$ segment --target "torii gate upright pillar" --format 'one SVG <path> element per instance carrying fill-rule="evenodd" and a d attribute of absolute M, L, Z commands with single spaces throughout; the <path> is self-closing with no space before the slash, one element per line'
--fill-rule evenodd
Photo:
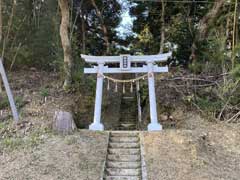
<path fill-rule="evenodd" d="M 158 124 L 157 111 L 156 100 L 155 85 L 154 76 L 154 72 L 153 67 L 154 69 L 153 62 L 149 62 L 147 63 L 148 67 L 148 81 L 149 95 L 150 113 L 150 118 L 151 122 L 148 126 L 148 131 L 151 131 L 162 130 L 162 127 L 159 122 Z"/>
<path fill-rule="evenodd" d="M 103 72 L 104 63 L 98 63 L 98 67 L 97 80 L 96 93 L 95 102 L 94 117 L 94 121 L 89 127 L 90 130 L 96 130 L 103 131 L 104 129 L 104 127 L 102 123 L 101 122 L 101 114 L 102 98 L 103 86 L 103 82 L 104 78 L 102 74 Z"/>

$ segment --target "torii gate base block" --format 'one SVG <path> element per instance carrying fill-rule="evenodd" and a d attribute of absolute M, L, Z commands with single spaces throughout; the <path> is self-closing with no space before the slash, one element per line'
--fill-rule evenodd
<path fill-rule="evenodd" d="M 103 131 L 104 129 L 104 125 L 100 123 L 96 124 L 98 123 L 93 123 L 89 126 L 89 130 L 98 131 Z"/>
<path fill-rule="evenodd" d="M 148 126 L 148 131 L 161 131 L 162 129 L 162 128 L 161 124 L 157 123 L 150 123 Z"/>

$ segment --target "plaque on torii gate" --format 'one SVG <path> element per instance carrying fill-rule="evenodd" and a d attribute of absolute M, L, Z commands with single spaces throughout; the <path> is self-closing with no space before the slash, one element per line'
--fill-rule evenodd
<path fill-rule="evenodd" d="M 148 131 L 155 131 L 162 130 L 162 126 L 158 121 L 157 113 L 156 98 L 155 90 L 154 73 L 164 73 L 168 72 L 168 66 L 160 67 L 154 63 L 158 62 L 162 62 L 167 61 L 168 58 L 172 56 L 171 52 L 168 53 L 155 55 L 131 56 L 132 55 L 109 56 L 98 56 L 80 55 L 87 63 L 98 64 L 92 68 L 84 68 L 84 73 L 89 74 L 97 74 L 97 79 L 96 92 L 95 103 L 94 118 L 93 122 L 89 127 L 90 130 L 98 130 L 103 131 L 104 127 L 101 121 L 101 114 L 102 98 L 103 86 L 104 74 L 128 73 L 148 73 L 149 100 L 150 108 L 150 123 L 148 126 Z M 133 63 L 140 63 L 147 64 L 140 67 L 132 67 L 131 64 Z M 119 64 L 121 67 L 108 67 L 107 64 L 112 64 L 114 63 Z"/>

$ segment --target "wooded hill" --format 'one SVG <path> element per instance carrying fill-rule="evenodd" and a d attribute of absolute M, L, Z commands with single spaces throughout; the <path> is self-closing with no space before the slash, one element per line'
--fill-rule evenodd
<path fill-rule="evenodd" d="M 74 84 L 84 80 L 82 70 L 85 64 L 79 54 L 104 55 L 117 55 L 125 53 L 134 54 L 154 54 L 173 51 L 173 58 L 168 62 L 173 76 L 172 80 L 181 81 L 181 85 L 186 82 L 192 88 L 184 94 L 186 101 L 201 111 L 208 111 L 215 118 L 223 120 L 234 121 L 239 117 L 239 99 L 240 61 L 239 52 L 240 48 L 239 37 L 239 21 L 240 3 L 236 0 L 183 1 L 161 0 L 157 1 L 121 0 L 91 0 L 87 1 L 81 0 L 60 0 L 56 1 L 36 0 L 12 0 L 8 1 L 0 0 L 0 34 L 1 52 L 5 67 L 9 71 L 34 67 L 41 70 L 58 72 L 62 77 L 64 90 L 69 90 Z M 120 32 L 116 29 L 129 17 L 122 14 L 128 10 L 134 24 L 128 28 L 128 33 Z"/>
<path fill-rule="evenodd" d="M 0 78 L 0 180 L 14 179 L 29 180 L 59 179 L 64 180 L 134 179 L 165 180 L 237 180 L 240 176 L 240 65 L 240 0 L 75 0 L 0 0 L 0 52 L 19 114 L 20 119 L 17 123 L 13 121 L 8 99 Z M 107 74 L 98 78 L 104 78 L 102 105 L 101 123 L 106 131 L 89 131 L 89 126 L 93 121 L 96 84 L 96 75 L 87 75 L 83 73 L 83 67 L 92 67 L 81 58 L 81 54 L 101 56 L 127 54 L 136 55 L 150 55 L 169 52 L 173 52 L 172 58 L 158 66 L 169 65 L 169 73 L 155 74 L 155 85 L 158 121 L 163 127 L 163 131 L 152 132 L 146 131 L 151 119 L 150 113 L 147 75 L 153 79 L 152 74 Z M 113 79 L 122 80 L 130 79 L 139 77 L 139 87 L 136 91 L 137 82 L 117 83 Z"/>

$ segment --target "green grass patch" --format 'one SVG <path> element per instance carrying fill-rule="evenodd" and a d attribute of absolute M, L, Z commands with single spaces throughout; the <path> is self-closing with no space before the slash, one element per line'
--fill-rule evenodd
<path fill-rule="evenodd" d="M 198 97 L 197 100 L 197 102 L 196 102 L 200 109 L 201 109 L 206 112 L 211 112 L 213 113 L 219 111 L 222 107 L 222 101 L 217 99 L 213 100 L 213 99 Z"/>
<path fill-rule="evenodd" d="M 12 150 L 19 149 L 17 148 L 23 145 L 24 145 L 24 140 L 21 138 L 7 137 L 9 138 L 5 138 L 1 141 L 0 146 L 1 148 L 1 145 L 3 149 Z"/>
<path fill-rule="evenodd" d="M 45 88 L 42 88 L 40 91 L 40 95 L 43 97 L 48 97 L 50 93 L 49 94 L 49 89 Z"/>
<path fill-rule="evenodd" d="M 0 109 L 4 109 L 8 107 L 9 106 L 8 97 L 4 94 L 5 95 L 1 95 L 0 98 Z"/>
<path fill-rule="evenodd" d="M 0 97 L 0 110 L 3 109 L 9 108 L 10 106 L 8 98 L 6 94 L 2 95 Z M 16 96 L 15 98 L 15 102 L 18 109 L 22 108 L 26 103 L 24 102 L 23 97 L 19 96 Z"/>
<path fill-rule="evenodd" d="M 35 131 L 34 131 L 27 135 L 26 136 L 16 135 L 18 137 L 9 136 L 11 137 L 6 137 L 2 139 L 0 139 L 0 149 L 5 151 L 9 152 L 20 149 L 24 148 L 24 149 L 28 148 L 32 148 L 36 147 L 41 144 L 45 142 L 43 141 L 51 136 L 51 135 L 50 131 L 45 129 L 39 129 Z M 2 129 L 6 128 L 6 127 L 2 122 L 0 125 Z"/>
<path fill-rule="evenodd" d="M 77 143 L 79 139 L 79 137 L 73 136 L 66 136 L 66 138 L 64 140 L 67 145 L 77 144 Z"/>

